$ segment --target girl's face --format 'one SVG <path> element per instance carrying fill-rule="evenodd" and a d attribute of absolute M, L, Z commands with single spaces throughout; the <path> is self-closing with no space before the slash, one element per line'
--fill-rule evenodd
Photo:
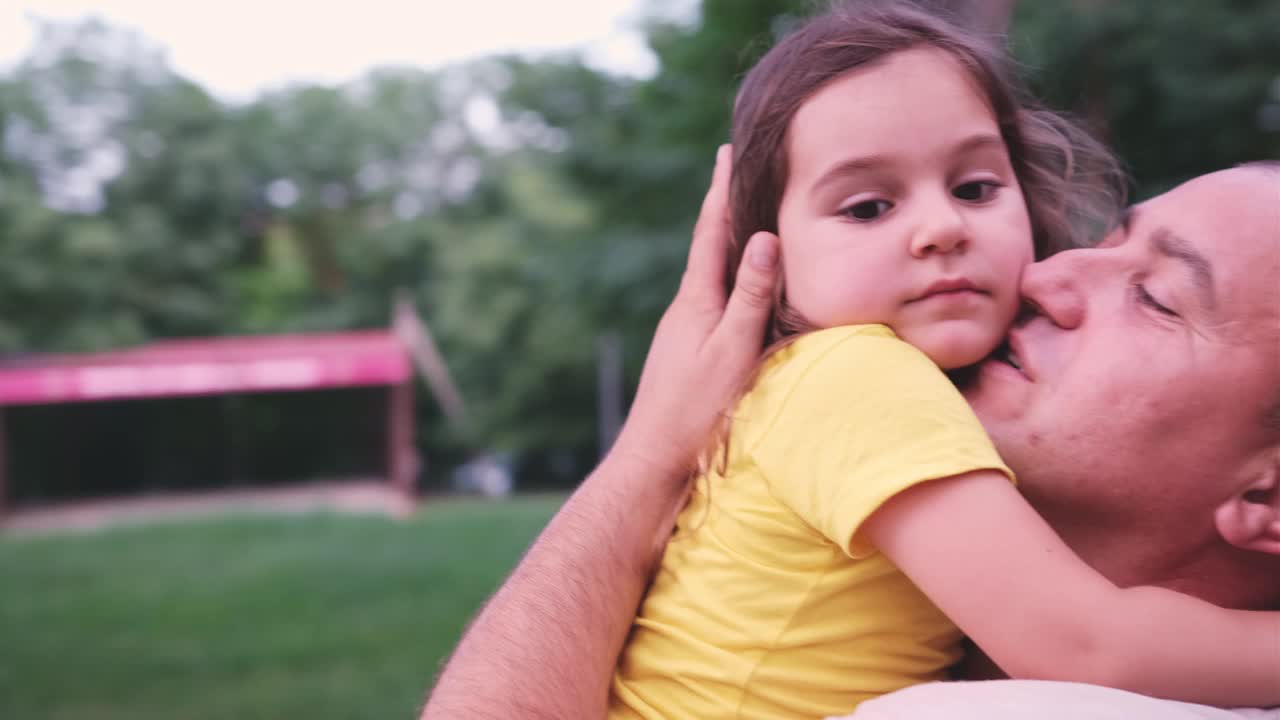
<path fill-rule="evenodd" d="M 930 47 L 896 52 L 876 64 L 852 71 L 827 84 L 800 107 L 788 130 L 789 178 L 779 210 L 787 302 L 805 318 L 819 327 L 883 322 L 945 369 L 969 365 L 988 355 L 1003 339 L 1018 310 L 1020 272 L 1033 258 L 1030 220 L 994 116 L 973 79 L 947 53 Z"/>

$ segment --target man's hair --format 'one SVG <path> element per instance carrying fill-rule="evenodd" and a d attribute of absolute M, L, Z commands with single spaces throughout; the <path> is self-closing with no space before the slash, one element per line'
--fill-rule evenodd
<path fill-rule="evenodd" d="M 824 86 L 851 71 L 880 63 L 894 53 L 915 48 L 933 48 L 949 54 L 969 76 L 992 110 L 1027 205 L 1037 258 L 1087 244 L 1114 223 L 1125 203 L 1127 182 L 1118 162 L 1106 148 L 1077 125 L 1039 105 L 1023 87 L 1006 47 L 906 0 L 839 0 L 823 13 L 805 20 L 767 52 L 747 74 L 737 94 L 732 123 L 733 169 L 730 191 L 732 240 L 727 270 L 730 288 L 746 242 L 756 231 L 778 232 L 777 216 L 788 178 L 788 127 L 800 107 Z M 796 313 L 787 310 L 781 287 L 768 338 L 772 342 L 811 329 Z"/>

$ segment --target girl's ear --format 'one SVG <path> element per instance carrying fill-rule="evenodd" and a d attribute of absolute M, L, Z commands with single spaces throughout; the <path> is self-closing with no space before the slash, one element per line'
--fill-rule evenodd
<path fill-rule="evenodd" d="M 1220 505 L 1215 512 L 1215 525 L 1220 535 L 1229 543 L 1242 549 L 1280 555 L 1280 449 L 1276 449 L 1263 465 L 1254 480 Z"/>

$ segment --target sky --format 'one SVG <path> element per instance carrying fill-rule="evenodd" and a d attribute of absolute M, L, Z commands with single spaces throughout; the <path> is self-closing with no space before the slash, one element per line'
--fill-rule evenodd
<path fill-rule="evenodd" d="M 172 67 L 226 100 L 246 100 L 264 89 L 297 82 L 336 83 L 353 78 L 372 66 L 389 65 L 432 67 L 495 52 L 540 53 L 572 49 L 581 51 L 592 65 L 619 73 L 643 76 L 655 71 L 655 62 L 638 30 L 640 19 L 651 14 L 687 19 L 696 10 L 697 0 L 355 0 L 216 0 L 212 2 L 182 2 L 170 0 L 19 0 L 0 3 L 14 10 L 0 10 L 0 65 L 7 66 L 24 55 L 33 41 L 35 18 L 66 19 L 94 16 L 135 31 L 167 50 Z"/>

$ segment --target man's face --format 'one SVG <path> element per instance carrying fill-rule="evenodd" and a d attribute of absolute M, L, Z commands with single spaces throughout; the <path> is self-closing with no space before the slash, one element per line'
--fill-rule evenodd
<path fill-rule="evenodd" d="M 1006 459 L 1019 475 L 1028 498 L 1052 520 L 1067 517 L 1098 524 L 1158 522 L 1193 533 L 1212 530 L 1212 508 L 1237 491 L 1275 437 L 1262 427 L 1261 417 L 1280 392 L 1280 179 L 1260 169 L 1236 169 L 1203 176 L 1134 208 L 1125 227 L 1116 229 L 1099 248 L 1064 252 L 1025 270 L 1023 296 L 1041 312 L 1010 332 L 1013 365 L 993 359 L 984 364 L 967 396 Z"/>

